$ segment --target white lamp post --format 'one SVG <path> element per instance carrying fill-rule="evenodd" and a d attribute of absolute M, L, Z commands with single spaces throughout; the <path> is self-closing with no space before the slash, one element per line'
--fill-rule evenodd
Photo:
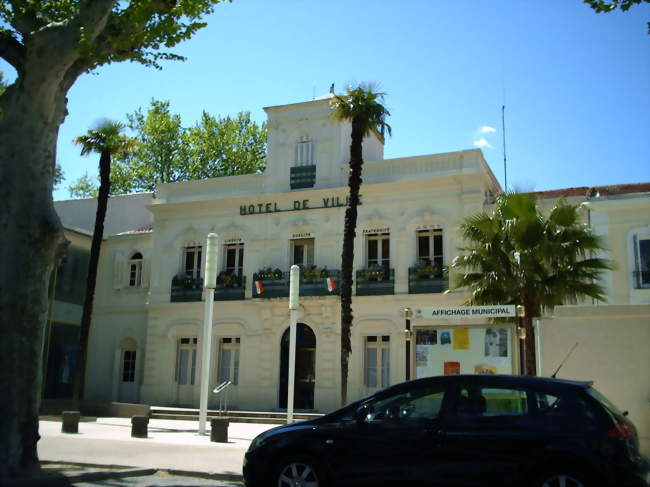
<path fill-rule="evenodd" d="M 287 410 L 287 423 L 293 422 L 294 397 L 295 381 L 295 370 L 297 313 L 299 305 L 299 283 L 300 269 L 298 265 L 293 265 L 290 270 L 290 287 L 289 298 L 290 320 L 289 360 L 288 373 L 288 387 Z"/>
<path fill-rule="evenodd" d="M 200 436 L 206 434 L 207 407 L 209 386 L 209 374 L 211 347 L 212 325 L 212 320 L 214 301 L 214 292 L 217 274 L 218 235 L 214 233 L 210 233 L 207 237 L 206 264 L 204 277 L 205 299 L 204 324 L 202 344 L 203 343 L 200 394 L 199 429 Z"/>

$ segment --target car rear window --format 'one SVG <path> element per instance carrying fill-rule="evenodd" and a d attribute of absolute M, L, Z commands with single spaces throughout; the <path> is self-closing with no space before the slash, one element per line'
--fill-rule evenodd
<path fill-rule="evenodd" d="M 610 401 L 601 393 L 592 387 L 590 387 L 586 390 L 589 395 L 595 399 L 602 405 L 617 416 L 624 416 L 622 412 Z"/>

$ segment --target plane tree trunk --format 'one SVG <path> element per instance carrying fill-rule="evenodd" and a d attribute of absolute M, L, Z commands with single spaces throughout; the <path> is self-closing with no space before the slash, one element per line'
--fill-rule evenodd
<path fill-rule="evenodd" d="M 42 369 L 43 333 L 48 307 L 48 280 L 58 258 L 66 248 L 60 223 L 53 206 L 52 189 L 56 142 L 59 127 L 64 115 L 65 97 L 47 82 L 27 81 L 11 87 L 3 98 L 2 115 L 0 124 L 0 230 L 0 349 L 3 365 L 0 369 L 0 418 L 0 479 L 14 476 L 21 471 L 37 468 L 38 414 L 40 403 Z"/>
<path fill-rule="evenodd" d="M 77 16 L 69 20 L 24 35 L 24 46 L 9 36 L 0 36 L 0 55 L 16 69 L 17 77 L 0 98 L 0 243 L 0 480 L 17 477 L 28 470 L 37 469 L 38 416 L 41 392 L 43 339 L 48 307 L 48 288 L 50 275 L 67 248 L 61 225 L 53 205 L 52 190 L 58 130 L 66 115 L 66 94 L 74 82 L 89 66 L 88 61 L 81 59 L 80 38 L 83 32 L 90 42 L 104 27 L 113 6 L 113 0 L 84 1 Z"/>

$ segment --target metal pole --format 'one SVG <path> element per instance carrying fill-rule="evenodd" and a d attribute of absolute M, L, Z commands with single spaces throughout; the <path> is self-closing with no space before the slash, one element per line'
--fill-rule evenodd
<path fill-rule="evenodd" d="M 213 312 L 214 288 L 206 288 L 204 320 L 203 336 L 201 380 L 199 422 L 199 434 L 202 435 L 206 434 L 207 411 L 207 407 L 209 387 L 209 373 L 211 345 L 211 327 Z"/>
<path fill-rule="evenodd" d="M 405 325 L 405 380 L 411 380 L 411 325 L 412 311 L 409 307 L 404 309 Z"/>
<path fill-rule="evenodd" d="M 300 268 L 296 265 L 292 265 L 290 273 L 290 294 L 289 298 L 290 320 L 289 354 L 287 404 L 287 423 L 293 422 L 294 404 L 295 378 L 296 342 L 297 314 L 299 303 L 299 286 Z"/>
<path fill-rule="evenodd" d="M 214 233 L 210 233 L 207 238 L 206 262 L 204 279 L 205 295 L 205 304 L 204 321 L 202 345 L 202 360 L 200 394 L 199 427 L 199 435 L 206 435 L 207 407 L 209 388 L 209 381 L 212 327 L 212 321 L 214 302 L 214 290 L 216 283 L 217 267 L 218 235 Z"/>
<path fill-rule="evenodd" d="M 535 318 L 534 327 L 535 338 L 536 352 L 536 376 L 542 376 L 542 366 L 541 343 L 541 325 L 540 318 Z"/>

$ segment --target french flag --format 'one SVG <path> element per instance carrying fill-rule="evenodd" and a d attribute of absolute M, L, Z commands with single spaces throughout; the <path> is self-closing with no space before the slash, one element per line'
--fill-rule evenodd
<path fill-rule="evenodd" d="M 326 281 L 328 292 L 333 292 L 336 288 L 335 281 L 333 277 L 330 277 L 326 278 Z"/>
<path fill-rule="evenodd" d="M 264 287 L 262 281 L 258 280 L 254 282 L 256 290 L 256 291 L 258 295 L 263 293 L 264 291 Z"/>

